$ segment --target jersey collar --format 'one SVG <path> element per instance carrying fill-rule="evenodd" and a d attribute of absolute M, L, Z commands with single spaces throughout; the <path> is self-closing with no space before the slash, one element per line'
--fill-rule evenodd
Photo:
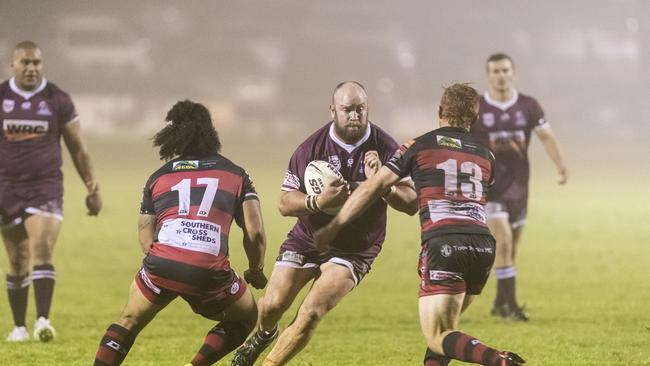
<path fill-rule="evenodd" d="M 364 136 L 358 141 L 354 144 L 348 144 L 341 140 L 336 134 L 334 130 L 334 122 L 331 122 L 329 130 L 329 137 L 338 145 L 349 153 L 350 153 L 369 139 L 371 132 L 371 123 L 368 121 L 367 127 Z"/>
<path fill-rule="evenodd" d="M 484 98 L 487 103 L 504 111 L 511 107 L 517 102 L 519 94 L 518 94 L 517 90 L 513 90 L 513 95 L 511 99 L 507 101 L 503 102 L 500 102 L 495 100 L 491 98 L 488 91 L 484 91 Z"/>
<path fill-rule="evenodd" d="M 9 82 L 10 87 L 12 91 L 27 100 L 34 96 L 36 94 L 40 92 L 45 88 L 47 84 L 47 80 L 43 77 L 41 83 L 35 90 L 31 91 L 25 91 L 21 89 L 16 85 L 15 81 L 15 77 L 12 77 Z"/>

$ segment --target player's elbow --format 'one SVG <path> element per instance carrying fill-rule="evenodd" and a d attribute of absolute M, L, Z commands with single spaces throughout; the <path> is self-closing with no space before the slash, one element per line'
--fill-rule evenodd
<path fill-rule="evenodd" d="M 290 216 L 290 211 L 287 204 L 282 200 L 281 200 L 278 205 L 278 210 L 281 215 L 287 217 L 285 216 Z"/>
<path fill-rule="evenodd" d="M 290 201 L 289 197 L 282 195 L 280 199 L 278 206 L 278 210 L 282 216 L 294 216 L 294 214 L 291 208 Z"/>
<path fill-rule="evenodd" d="M 417 206 L 417 201 L 413 201 L 415 202 L 408 204 L 406 209 L 405 212 L 407 214 L 410 216 L 413 216 L 418 213 L 419 209 L 418 204 Z"/>

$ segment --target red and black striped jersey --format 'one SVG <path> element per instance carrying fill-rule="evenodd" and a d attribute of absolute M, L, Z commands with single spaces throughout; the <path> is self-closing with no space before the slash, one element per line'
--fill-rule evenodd
<path fill-rule="evenodd" d="M 410 175 L 414 182 L 418 196 L 421 226 L 421 234 L 423 242 L 435 236 L 453 233 L 490 234 L 486 224 L 485 205 L 487 192 L 492 183 L 493 175 L 494 157 L 490 150 L 461 128 L 445 127 L 431 131 L 403 145 L 386 165 L 392 171 L 401 177 Z"/>
<path fill-rule="evenodd" d="M 233 219 L 239 221 L 243 202 L 250 199 L 258 199 L 254 186 L 246 171 L 221 155 L 215 155 L 202 158 L 182 157 L 168 162 L 150 176 L 144 188 L 140 213 L 156 215 L 156 233 L 154 242 L 144 263 L 145 269 L 155 273 L 154 262 L 161 260 L 177 262 L 184 267 L 190 267 L 200 272 L 207 270 L 221 272 L 230 270 L 228 255 L 228 236 Z"/>

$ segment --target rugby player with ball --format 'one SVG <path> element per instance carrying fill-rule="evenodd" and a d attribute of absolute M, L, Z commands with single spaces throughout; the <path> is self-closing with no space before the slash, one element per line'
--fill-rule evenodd
<path fill-rule="evenodd" d="M 252 365 L 262 352 L 279 336 L 278 341 L 262 363 L 265 366 L 285 364 L 306 346 L 322 318 L 333 308 L 356 286 L 367 273 L 381 249 L 385 237 L 387 205 L 412 215 L 417 211 L 416 194 L 411 179 L 407 177 L 384 192 L 384 199 L 376 202 L 346 230 L 341 231 L 327 251 L 321 252 L 314 246 L 313 233 L 327 224 L 359 183 L 373 176 L 391 157 L 399 147 L 392 137 L 368 120 L 368 103 L 365 88 L 357 82 L 347 81 L 335 87 L 330 108 L 332 120 L 309 137 L 298 147 L 291 158 L 282 187 L 279 209 L 282 215 L 297 217 L 297 222 L 282 245 L 265 294 L 259 301 L 259 329 L 238 350 L 231 365 L 240 366 Z M 279 334 L 278 323 L 284 313 L 291 305 L 302 288 L 312 281 L 313 283 L 292 324 Z"/>

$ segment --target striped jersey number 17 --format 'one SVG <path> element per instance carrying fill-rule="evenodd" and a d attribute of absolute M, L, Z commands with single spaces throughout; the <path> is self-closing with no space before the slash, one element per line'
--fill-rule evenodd
<path fill-rule="evenodd" d="M 215 197 L 219 183 L 219 179 L 215 178 L 197 178 L 196 182 L 199 185 L 205 185 L 206 188 L 198 210 L 197 216 L 202 217 L 207 217 Z M 171 188 L 172 191 L 177 191 L 179 195 L 178 215 L 184 216 L 189 215 L 191 191 L 191 179 L 187 178 L 182 180 Z"/>

